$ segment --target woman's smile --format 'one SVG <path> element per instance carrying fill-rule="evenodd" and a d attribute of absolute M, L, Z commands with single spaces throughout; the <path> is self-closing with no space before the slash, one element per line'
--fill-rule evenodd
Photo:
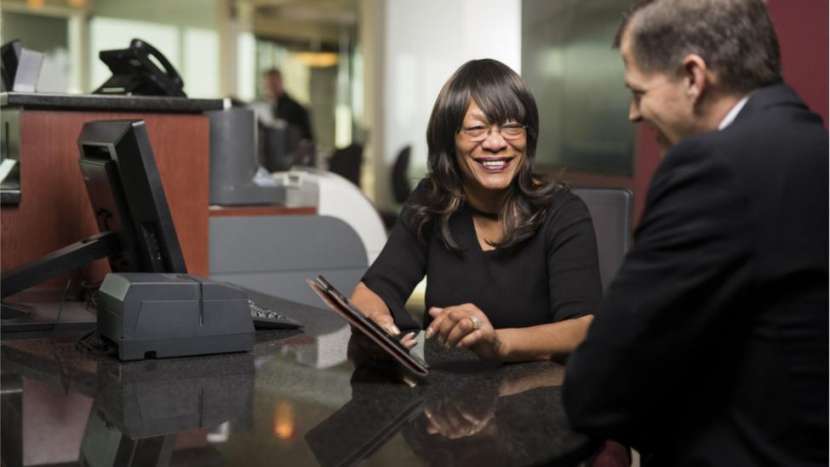
<path fill-rule="evenodd" d="M 473 158 L 477 163 L 481 165 L 486 172 L 496 174 L 501 173 L 508 169 L 510 164 L 516 157 L 481 157 L 479 158 Z"/>

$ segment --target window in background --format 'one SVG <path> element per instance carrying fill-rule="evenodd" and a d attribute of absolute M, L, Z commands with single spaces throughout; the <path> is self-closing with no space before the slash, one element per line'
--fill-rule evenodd
<path fill-rule="evenodd" d="M 185 84 L 185 91 L 189 97 L 204 98 L 214 98 L 219 97 L 219 45 L 218 34 L 213 30 L 197 28 L 185 28 L 184 32 L 183 69 L 179 69 Z"/>
<path fill-rule="evenodd" d="M 248 102 L 255 100 L 257 95 L 258 79 L 256 71 L 256 41 L 252 33 L 246 32 L 239 35 L 237 45 L 237 96 L 240 100 Z"/>
<path fill-rule="evenodd" d="M 627 119 L 629 93 L 623 87 L 623 68 L 617 52 L 610 47 L 626 2 L 619 0 L 566 0 L 555 2 L 544 0 L 522 0 L 522 74 L 533 91 L 538 104 L 541 124 L 537 155 L 539 164 L 549 168 L 564 167 L 572 171 L 629 176 L 633 174 L 633 151 L 634 131 Z"/>
<path fill-rule="evenodd" d="M 334 130 L 335 135 L 334 144 L 337 147 L 345 147 L 351 144 L 353 139 L 353 116 L 351 104 L 352 100 L 351 95 L 352 88 L 350 80 L 353 75 L 349 51 L 350 50 L 348 36 L 344 35 L 341 39 L 336 70 L 336 89 L 335 98 L 336 104 L 335 109 Z"/>
<path fill-rule="evenodd" d="M 361 141 L 367 136 L 363 133 L 368 130 L 366 121 L 366 117 L 364 107 L 364 71 L 365 73 L 363 54 L 359 47 L 355 47 L 351 57 L 351 83 L 350 102 L 356 127 L 357 139 Z"/>

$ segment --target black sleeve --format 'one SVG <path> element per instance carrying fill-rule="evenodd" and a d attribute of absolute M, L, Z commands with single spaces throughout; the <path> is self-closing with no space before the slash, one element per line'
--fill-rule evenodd
<path fill-rule="evenodd" d="M 717 359 L 717 349 L 730 338 L 724 320 L 736 318 L 741 285 L 748 281 L 751 241 L 746 213 L 750 210 L 733 170 L 725 158 L 717 158 L 698 141 L 692 140 L 680 144 L 671 151 L 654 177 L 648 196 L 646 212 L 636 233 L 634 244 L 609 289 L 584 342 L 569 358 L 563 396 L 566 410 L 573 426 L 582 432 L 635 444 L 658 436 L 665 425 L 660 422 L 668 410 L 678 410 L 689 402 L 676 399 L 676 394 L 686 390 L 699 375 L 693 370 L 708 359 Z"/>
<path fill-rule="evenodd" d="M 420 328 L 416 321 L 405 311 L 405 304 L 415 287 L 423 278 L 426 272 L 427 244 L 419 239 L 414 228 L 405 219 L 406 205 L 394 226 L 384 247 L 379 255 L 362 278 L 362 282 L 375 293 L 381 297 L 392 313 L 397 326 L 403 332 Z"/>
<path fill-rule="evenodd" d="M 582 200 L 570 192 L 563 192 L 555 199 L 546 223 L 546 250 L 551 312 L 554 321 L 570 319 L 594 313 L 598 308 L 602 292 L 597 255 L 596 238 L 590 213 Z"/>

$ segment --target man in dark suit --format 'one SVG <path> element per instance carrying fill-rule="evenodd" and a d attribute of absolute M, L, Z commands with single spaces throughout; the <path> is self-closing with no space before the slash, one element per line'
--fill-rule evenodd
<path fill-rule="evenodd" d="M 298 131 L 301 138 L 309 141 L 313 141 L 313 135 L 309 113 L 306 108 L 287 93 L 284 88 L 282 74 L 280 70 L 276 68 L 271 68 L 266 71 L 263 76 L 263 85 L 264 89 L 272 103 L 272 115 L 274 119 L 279 119 L 283 120 Z"/>
<path fill-rule="evenodd" d="M 568 416 L 576 429 L 601 437 L 627 442 L 642 452 L 644 465 L 828 465 L 828 135 L 819 119 L 781 79 L 778 41 L 762 0 L 651 0 L 638 2 L 624 19 L 615 42 L 624 60 L 626 85 L 631 91 L 630 120 L 653 125 L 668 152 L 654 176 L 634 244 L 606 295 L 586 338 L 569 360 L 563 397 Z"/>

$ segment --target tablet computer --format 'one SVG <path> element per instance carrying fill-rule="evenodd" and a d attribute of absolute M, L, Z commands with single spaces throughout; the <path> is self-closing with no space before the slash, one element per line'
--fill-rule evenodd
<path fill-rule="evenodd" d="M 376 323 L 364 315 L 352 305 L 350 301 L 322 276 L 319 276 L 315 279 L 306 279 L 309 285 L 331 309 L 343 317 L 355 328 L 367 336 L 411 374 L 420 378 L 427 376 L 428 372 L 428 366 L 424 360 L 413 354 L 399 341 L 399 336 L 392 335 Z"/>

